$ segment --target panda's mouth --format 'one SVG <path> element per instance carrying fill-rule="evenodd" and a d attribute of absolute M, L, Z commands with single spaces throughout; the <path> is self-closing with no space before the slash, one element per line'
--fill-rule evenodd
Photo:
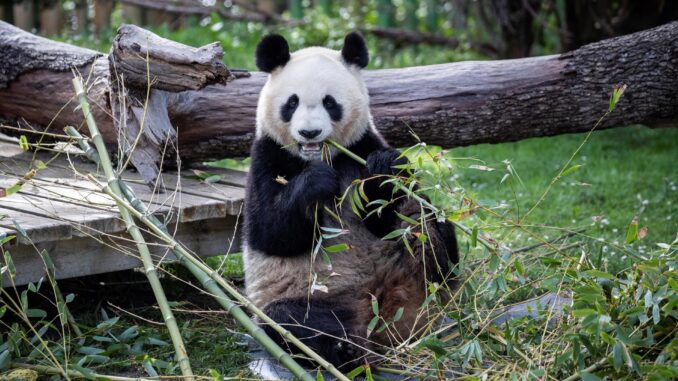
<path fill-rule="evenodd" d="M 316 159 L 320 158 L 321 154 L 322 143 L 317 142 L 315 143 L 299 143 L 300 151 L 302 157 L 308 160 Z"/>
<path fill-rule="evenodd" d="M 301 151 L 311 153 L 320 152 L 321 148 L 321 143 L 300 143 L 299 146 L 300 144 Z"/>

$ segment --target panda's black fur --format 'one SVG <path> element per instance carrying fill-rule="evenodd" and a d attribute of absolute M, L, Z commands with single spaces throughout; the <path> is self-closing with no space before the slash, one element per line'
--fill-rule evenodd
<path fill-rule="evenodd" d="M 372 298 L 377 297 L 380 315 L 389 320 L 400 307 L 405 307 L 405 313 L 394 329 L 405 336 L 419 328 L 422 322 L 417 319 L 418 309 L 427 295 L 426 282 L 453 284 L 451 269 L 458 261 L 457 245 L 453 227 L 449 222 L 426 221 L 424 229 L 429 241 L 424 244 L 413 235 L 409 241 L 415 255 L 410 254 L 402 241 L 385 241 L 380 238 L 405 225 L 395 212 L 417 219 L 421 210 L 419 204 L 384 182 L 384 175 L 398 174 L 396 166 L 407 162 L 398 151 L 388 146 L 371 125 L 371 117 L 362 121 L 366 125 L 351 125 L 340 105 L 326 100 L 332 94 L 322 94 L 322 103 L 332 123 L 343 120 L 353 135 L 345 142 L 349 150 L 366 159 L 366 167 L 342 153 L 333 152 L 330 164 L 320 160 L 309 160 L 278 141 L 281 132 L 266 126 L 266 120 L 258 120 L 258 133 L 251 149 L 251 159 L 244 213 L 246 286 L 248 295 L 259 308 L 335 365 L 347 369 L 358 364 L 366 353 L 380 345 L 389 345 L 399 340 L 383 333 L 367 337 L 367 326 L 372 317 Z M 364 192 L 369 200 L 394 200 L 381 211 L 364 218 L 357 217 L 348 206 L 337 209 L 342 221 L 338 222 L 323 211 L 322 205 L 335 209 L 335 201 L 355 179 L 365 179 Z M 265 37 L 257 48 L 256 62 L 261 71 L 272 72 L 282 69 L 291 59 L 285 38 L 274 35 Z M 326 247 L 335 243 L 348 243 L 349 250 L 330 254 L 331 266 L 311 256 L 318 233 L 318 226 L 340 228 L 349 233 L 322 242 Z M 364 68 L 367 64 L 367 49 L 360 34 L 352 33 L 347 36 L 339 58 L 348 67 Z M 289 123 L 301 99 L 289 97 L 262 118 L 279 118 L 276 123 Z M 283 346 L 285 340 L 265 325 L 266 332 Z M 314 284 L 323 284 L 327 290 L 312 290 Z"/>

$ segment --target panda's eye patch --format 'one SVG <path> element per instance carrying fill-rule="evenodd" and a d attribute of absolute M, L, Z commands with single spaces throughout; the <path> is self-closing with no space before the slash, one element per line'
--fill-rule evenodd
<path fill-rule="evenodd" d="M 328 95 L 326 96 L 325 96 L 323 100 L 323 104 L 325 108 L 332 108 L 336 106 L 337 105 L 336 101 L 332 96 Z"/>
<path fill-rule="evenodd" d="M 341 105 L 336 102 L 335 98 L 330 95 L 326 95 L 323 99 L 323 106 L 327 111 L 330 117 L 333 121 L 337 121 L 341 120 L 343 111 Z"/>
<path fill-rule="evenodd" d="M 293 93 L 288 99 L 282 106 L 280 111 L 281 115 L 281 119 L 286 123 L 290 121 L 299 103 L 299 99 L 297 95 Z"/>

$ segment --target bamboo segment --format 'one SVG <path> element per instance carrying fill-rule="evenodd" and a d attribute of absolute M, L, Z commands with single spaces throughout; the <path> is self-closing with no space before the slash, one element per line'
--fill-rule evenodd
<path fill-rule="evenodd" d="M 140 231 L 128 210 L 118 202 L 118 207 L 121 215 L 126 224 L 127 230 L 136 243 L 146 274 L 168 330 L 175 350 L 175 354 L 183 376 L 189 381 L 194 381 L 189 359 L 176 320 L 172 312 L 162 287 L 148 247 Z M 112 166 L 102 137 L 91 113 L 81 78 L 76 76 L 73 80 L 73 85 L 88 126 L 91 138 L 98 152 L 99 161 L 105 173 L 109 188 L 115 193 L 121 195 L 117 177 Z"/>

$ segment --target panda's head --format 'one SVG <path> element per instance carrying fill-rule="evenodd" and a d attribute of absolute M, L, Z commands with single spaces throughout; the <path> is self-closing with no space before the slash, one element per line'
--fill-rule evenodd
<path fill-rule="evenodd" d="M 345 38 L 343 48 L 339 51 L 318 47 L 305 48 L 290 54 L 287 41 L 281 35 L 268 35 L 261 40 L 256 49 L 256 64 L 259 69 L 270 74 L 259 98 L 257 113 L 257 137 L 268 136 L 294 154 L 306 160 L 318 159 L 321 155 L 322 142 L 329 137 L 344 145 L 349 145 L 359 139 L 372 126 L 368 94 L 360 72 L 368 63 L 368 53 L 364 39 L 359 33 L 351 32 Z"/>

